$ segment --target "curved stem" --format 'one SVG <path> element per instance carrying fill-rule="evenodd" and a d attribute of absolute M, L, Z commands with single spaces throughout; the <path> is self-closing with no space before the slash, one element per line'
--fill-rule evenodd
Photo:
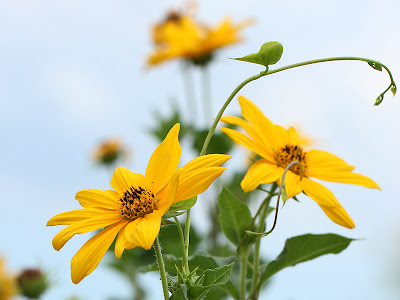
<path fill-rule="evenodd" d="M 160 241 L 159 243 L 159 238 L 157 235 L 154 245 L 156 256 L 161 278 L 163 291 L 164 297 L 165 300 L 168 300 L 169 298 L 168 284 L 167 280 L 167 276 L 166 272 L 163 258 L 161 250 Z"/>

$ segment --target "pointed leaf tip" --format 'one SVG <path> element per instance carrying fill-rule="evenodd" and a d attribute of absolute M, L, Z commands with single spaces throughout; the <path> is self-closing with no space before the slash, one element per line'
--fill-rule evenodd
<path fill-rule="evenodd" d="M 252 63 L 259 64 L 265 66 L 268 70 L 268 66 L 271 65 L 276 64 L 280 59 L 282 55 L 283 51 L 283 47 L 281 43 L 272 41 L 266 43 L 262 45 L 258 53 L 249 54 L 249 55 L 239 58 L 233 58 L 236 60 L 244 61 Z"/>
<path fill-rule="evenodd" d="M 397 87 L 396 86 L 392 86 L 391 91 L 393 94 L 394 97 L 397 91 Z"/>

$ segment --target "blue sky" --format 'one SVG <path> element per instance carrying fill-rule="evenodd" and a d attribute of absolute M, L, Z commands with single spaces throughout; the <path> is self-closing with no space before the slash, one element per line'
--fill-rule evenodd
<path fill-rule="evenodd" d="M 40 265 L 51 273 L 55 285 L 43 299 L 64 299 L 72 295 L 81 295 L 83 299 L 106 299 L 109 295 L 126 296 L 130 292 L 124 280 L 101 264 L 97 270 L 76 287 L 70 280 L 70 259 L 88 237 L 84 235 L 74 238 L 58 253 L 51 248 L 51 240 L 59 228 L 45 228 L 46 221 L 57 213 L 78 208 L 74 196 L 77 191 L 87 188 L 108 188 L 111 174 L 96 167 L 90 160 L 90 154 L 95 144 L 107 136 L 120 136 L 133 151 L 132 159 L 126 166 L 137 172 L 144 172 L 149 156 L 158 143 L 145 131 L 154 124 L 152 113 L 156 107 L 167 115 L 172 98 L 185 107 L 179 64 L 174 62 L 146 71 L 143 66 L 146 56 L 151 50 L 150 28 L 171 7 L 182 7 L 183 1 L 147 1 L 136 3 L 129 1 L 38 1 L 16 0 L 0 2 L 0 135 L 3 145 L 0 150 L 0 199 L 2 206 L 0 253 L 7 258 L 9 268 L 16 271 L 27 266 Z M 365 62 L 334 62 L 289 71 L 264 78 L 245 87 L 241 93 L 257 104 L 272 121 L 280 124 L 297 126 L 315 139 L 315 148 L 331 151 L 357 167 L 357 171 L 374 179 L 382 187 L 381 191 L 337 184 L 327 184 L 355 221 L 357 229 L 347 230 L 331 222 L 310 199 L 303 197 L 301 203 L 289 202 L 281 212 L 277 229 L 263 244 L 264 257 L 274 257 L 281 251 L 285 239 L 299 234 L 332 232 L 359 239 L 340 255 L 332 255 L 282 271 L 264 296 L 277 300 L 304 299 L 398 299 L 400 291 L 396 289 L 399 277 L 400 217 L 397 187 L 400 181 L 400 143 L 398 134 L 400 127 L 398 96 L 394 98 L 388 93 L 381 107 L 373 107 L 374 100 L 389 84 L 387 74 L 372 70 Z M 398 82 L 400 71 L 399 51 L 400 47 L 400 4 L 397 0 L 367 1 L 324 0 L 298 1 L 231 1 L 226 5 L 218 1 L 198 1 L 197 17 L 207 23 L 214 24 L 228 14 L 238 21 L 253 16 L 257 22 L 243 32 L 247 42 L 220 51 L 210 71 L 214 115 L 237 84 L 260 71 L 260 67 L 226 59 L 254 52 L 266 41 L 280 41 L 284 47 L 284 53 L 277 67 L 314 58 L 336 56 L 358 56 L 376 59 L 389 66 Z M 236 114 L 239 110 L 236 98 L 228 109 L 227 114 Z M 240 164 L 246 152 L 238 150 L 232 164 Z M 202 225 L 201 210 L 193 221 Z M 154 298 L 161 297 L 161 284 L 159 293 L 152 288 Z M 199 81 L 199 73 L 193 72 L 194 81 Z"/>

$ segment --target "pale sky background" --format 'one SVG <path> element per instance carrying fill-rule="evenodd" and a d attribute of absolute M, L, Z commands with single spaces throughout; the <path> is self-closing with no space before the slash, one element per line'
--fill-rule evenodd
<path fill-rule="evenodd" d="M 76 236 L 59 252 L 52 249 L 51 240 L 61 228 L 45 228 L 46 221 L 56 213 L 79 208 L 73 197 L 77 191 L 88 188 L 108 189 L 111 175 L 105 170 L 97 168 L 90 160 L 90 154 L 95 144 L 107 136 L 120 136 L 133 151 L 132 160 L 125 166 L 136 172 L 144 172 L 149 158 L 158 142 L 145 131 L 154 124 L 152 112 L 156 107 L 166 114 L 170 109 L 170 99 L 175 99 L 185 108 L 179 64 L 172 62 L 149 71 L 144 71 L 145 58 L 152 48 L 150 34 L 151 25 L 160 20 L 168 9 L 183 6 L 183 1 L 94 1 L 2 0 L 0 5 L 0 135 L 2 142 L 0 153 L 0 197 L 2 212 L 0 231 L 0 254 L 7 258 L 8 267 L 15 272 L 24 267 L 40 265 L 51 274 L 54 284 L 42 300 L 65 299 L 76 294 L 87 300 L 129 296 L 129 287 L 122 277 L 106 267 L 103 260 L 95 271 L 78 285 L 71 284 L 70 275 L 70 260 L 90 235 Z M 398 189 L 400 178 L 399 100 L 388 92 L 381 106 L 373 107 L 374 100 L 389 84 L 387 73 L 376 71 L 363 62 L 333 62 L 296 69 L 263 78 L 245 87 L 241 93 L 257 104 L 272 121 L 286 125 L 294 124 L 315 139 L 315 148 L 332 152 L 357 167 L 356 171 L 372 178 L 381 186 L 382 192 L 349 185 L 327 184 L 355 221 L 357 229 L 349 230 L 332 223 L 311 199 L 300 197 L 301 203 L 289 202 L 281 212 L 277 229 L 264 241 L 262 254 L 273 259 L 279 254 L 287 238 L 306 233 L 335 233 L 362 240 L 355 242 L 340 255 L 330 255 L 281 271 L 262 299 L 287 300 L 385 299 L 398 300 L 400 296 L 400 207 Z M 379 60 L 390 68 L 399 85 L 400 71 L 400 2 L 396 0 L 240 1 L 198 1 L 197 18 L 209 24 L 215 24 L 229 14 L 236 22 L 252 16 L 257 22 L 243 32 L 246 42 L 220 51 L 211 69 L 213 109 L 214 115 L 237 84 L 262 70 L 259 66 L 229 60 L 225 57 L 239 57 L 257 51 L 265 41 L 280 41 L 284 47 L 284 53 L 277 67 L 311 59 L 334 56 L 360 56 Z M 161 284 L 157 280 L 149 289 L 153 299 L 161 299 Z M 228 109 L 227 115 L 239 113 L 237 97 Z M 237 151 L 231 166 L 244 160 L 245 151 Z M 202 214 L 194 209 L 194 223 L 201 224 Z M 142 284 L 159 277 L 154 274 L 141 277 Z M 199 74 L 195 72 L 196 87 L 199 92 Z M 188 154 L 184 156 L 184 162 L 194 157 Z"/>

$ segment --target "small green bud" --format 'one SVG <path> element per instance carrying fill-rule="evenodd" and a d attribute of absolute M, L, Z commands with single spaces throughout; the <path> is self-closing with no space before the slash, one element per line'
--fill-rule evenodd
<path fill-rule="evenodd" d="M 392 85 L 391 91 L 393 94 L 394 97 L 397 91 L 397 87 L 394 85 L 393 87 Z"/>
<path fill-rule="evenodd" d="M 49 286 L 47 278 L 40 270 L 36 269 L 24 269 L 21 273 L 17 278 L 17 283 L 21 294 L 28 298 L 37 299 L 44 293 Z"/>

